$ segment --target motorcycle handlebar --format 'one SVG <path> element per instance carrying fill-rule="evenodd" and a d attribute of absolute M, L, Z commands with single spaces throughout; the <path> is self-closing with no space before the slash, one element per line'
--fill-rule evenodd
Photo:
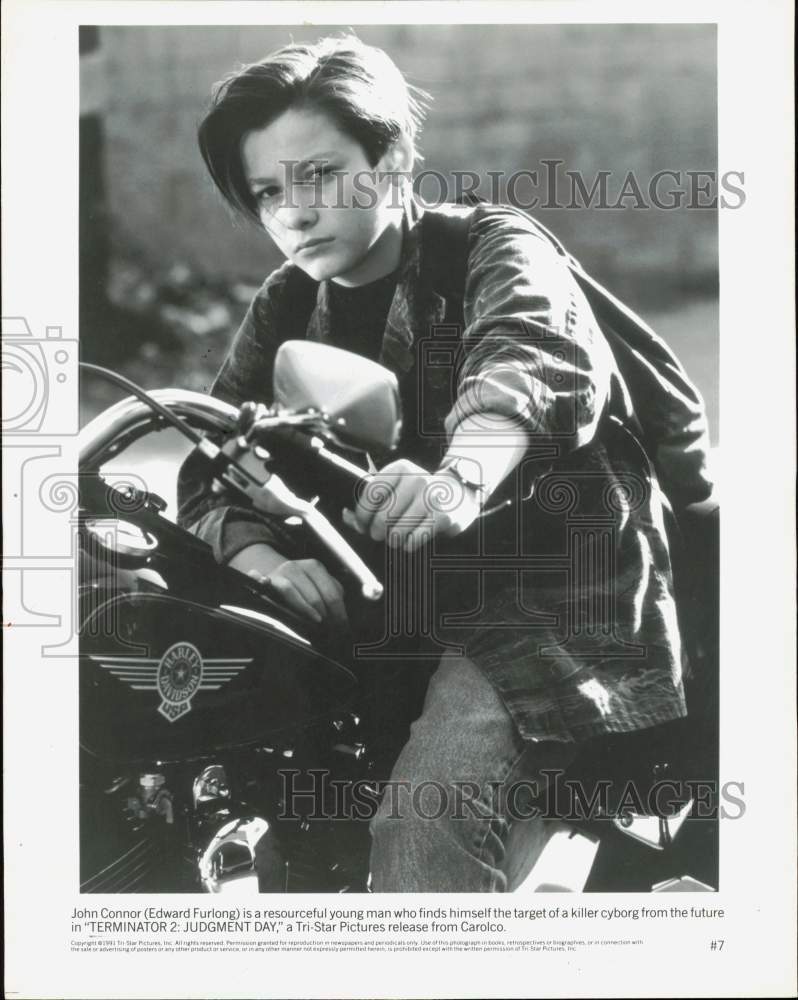
<path fill-rule="evenodd" d="M 374 601 L 382 595 L 383 586 L 347 542 L 326 518 L 310 504 L 299 499 L 274 476 L 264 484 L 229 460 L 225 461 L 222 450 L 209 439 L 194 431 L 190 425 L 198 421 L 204 430 L 232 431 L 240 411 L 225 403 L 200 393 L 170 389 L 146 393 L 128 380 L 104 369 L 87 364 L 87 368 L 135 390 L 135 397 L 128 397 L 102 413 L 80 432 L 80 469 L 84 472 L 91 468 L 97 469 L 111 454 L 115 454 L 153 426 L 158 419 L 166 417 L 180 426 L 206 458 L 224 468 L 222 475 L 229 485 L 242 493 L 258 506 L 282 508 L 301 517 L 320 539 L 359 580 L 365 597 Z M 355 487 L 363 477 L 363 471 L 353 464 L 325 450 L 321 441 L 284 427 L 274 431 L 275 442 L 279 431 L 285 439 L 285 449 L 293 448 L 305 453 L 309 450 L 333 467 Z"/>
<path fill-rule="evenodd" d="M 362 468 L 340 455 L 328 449 L 322 438 L 302 430 L 287 426 L 277 427 L 271 426 L 261 430 L 255 429 L 254 436 L 258 442 L 268 449 L 280 467 L 293 467 L 305 472 L 310 465 L 324 475 L 325 493 L 336 492 L 344 505 L 351 506 L 358 492 L 370 482 L 372 476 Z"/>

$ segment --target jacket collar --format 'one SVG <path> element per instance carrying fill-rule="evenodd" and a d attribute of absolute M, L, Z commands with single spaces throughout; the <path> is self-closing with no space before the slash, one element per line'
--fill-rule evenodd
<path fill-rule="evenodd" d="M 379 362 L 400 376 L 414 368 L 416 352 L 414 346 L 417 339 L 429 334 L 431 327 L 442 322 L 446 311 L 446 300 L 434 291 L 425 276 L 422 240 L 422 219 L 425 209 L 412 196 L 406 201 L 403 223 L 403 236 L 397 285 L 388 314 Z M 308 339 L 324 342 L 330 342 L 331 326 L 329 281 L 319 282 L 315 307 L 309 321 L 306 335 Z"/>

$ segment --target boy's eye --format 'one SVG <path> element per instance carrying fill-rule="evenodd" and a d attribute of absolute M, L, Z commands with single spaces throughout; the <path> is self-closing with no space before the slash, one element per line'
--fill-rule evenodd
<path fill-rule="evenodd" d="M 273 199 L 280 193 L 280 188 L 276 185 L 269 185 L 255 192 L 255 199 L 260 203 Z"/>
<path fill-rule="evenodd" d="M 315 183 L 320 179 L 327 178 L 337 170 L 332 164 L 327 163 L 309 164 L 302 175 L 294 179 L 294 183 L 301 185 L 307 185 Z M 270 184 L 252 192 L 257 204 L 262 206 L 270 203 L 280 196 L 283 189 L 279 184 Z"/>
<path fill-rule="evenodd" d="M 320 164 L 313 167 L 313 175 L 319 177 L 324 177 L 329 175 L 334 172 L 335 168 L 330 164 Z"/>
<path fill-rule="evenodd" d="M 303 175 L 297 179 L 299 184 L 308 184 L 321 179 L 326 178 L 335 172 L 336 168 L 332 164 L 326 163 L 320 163 L 316 164 L 311 164 Z"/>

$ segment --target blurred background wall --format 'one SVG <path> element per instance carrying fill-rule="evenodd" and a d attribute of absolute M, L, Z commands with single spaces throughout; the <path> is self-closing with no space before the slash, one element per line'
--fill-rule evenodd
<path fill-rule="evenodd" d="M 288 41 L 316 40 L 326 29 L 301 27 L 152 27 L 82 28 L 81 219 L 81 332 L 85 355 L 111 359 L 149 385 L 178 384 L 206 389 L 253 289 L 280 260 L 266 237 L 244 222 L 234 222 L 207 178 L 196 147 L 196 127 L 214 83 L 239 63 L 255 60 Z M 563 160 L 562 170 L 580 170 L 589 186 L 599 171 L 611 171 L 610 201 L 615 201 L 626 173 L 633 170 L 644 187 L 656 172 L 717 169 L 716 37 L 713 25 L 439 25 L 353 26 L 362 40 L 385 48 L 411 81 L 435 97 L 421 139 L 425 170 L 472 170 L 487 178 L 488 172 L 541 168 L 543 158 Z M 626 207 L 619 209 L 537 209 L 535 213 L 597 276 L 642 313 L 677 348 L 707 397 L 715 439 L 717 435 L 717 211 L 684 207 L 670 211 Z"/>

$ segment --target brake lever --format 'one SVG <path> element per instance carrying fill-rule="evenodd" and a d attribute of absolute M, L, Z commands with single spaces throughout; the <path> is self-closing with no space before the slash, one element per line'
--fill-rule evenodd
<path fill-rule="evenodd" d="M 310 503 L 296 496 L 277 475 L 264 468 L 262 459 L 250 449 L 246 441 L 239 437 L 221 449 L 204 439 L 200 449 L 217 465 L 216 476 L 224 485 L 245 496 L 253 508 L 267 514 L 285 517 L 297 517 L 306 525 L 360 583 L 363 597 L 374 602 L 383 595 L 383 586 L 361 558 L 331 523 Z M 250 467 L 255 463 L 255 475 Z"/>
<path fill-rule="evenodd" d="M 271 473 L 253 500 L 254 508 L 265 513 L 299 517 L 316 536 L 360 582 L 363 596 L 369 600 L 377 600 L 383 595 L 383 586 L 351 546 L 325 516 L 312 504 L 297 497 L 277 475 Z"/>

